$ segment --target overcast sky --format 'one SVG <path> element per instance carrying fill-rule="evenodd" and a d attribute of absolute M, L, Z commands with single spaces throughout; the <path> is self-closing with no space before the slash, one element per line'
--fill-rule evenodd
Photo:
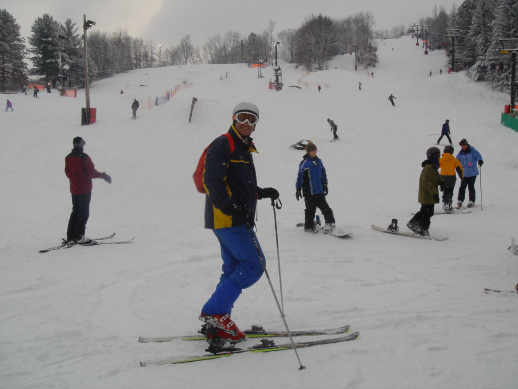
<path fill-rule="evenodd" d="M 157 46 L 161 44 L 165 47 L 178 44 L 185 35 L 189 34 L 194 45 L 202 48 L 208 37 L 218 34 L 223 34 L 230 30 L 246 35 L 252 32 L 261 33 L 268 25 L 269 20 L 276 22 L 275 35 L 284 29 L 299 27 L 306 16 L 320 14 L 336 18 L 346 17 L 359 12 L 371 11 L 376 21 L 375 29 L 388 29 L 401 24 L 406 25 L 417 22 L 419 18 L 431 16 L 435 5 L 444 7 L 449 14 L 455 0 L 437 0 L 433 1 L 417 0 L 232 0 L 34 0 L 0 0 L 0 9 L 5 9 L 12 14 L 21 28 L 21 35 L 26 38 L 31 34 L 31 27 L 35 19 L 47 13 L 62 24 L 69 17 L 81 30 L 83 15 L 97 23 L 92 29 L 104 32 L 112 32 L 119 28 L 126 29 L 131 36 L 153 41 Z M 463 0 L 458 0 L 457 7 L 461 4 Z"/>

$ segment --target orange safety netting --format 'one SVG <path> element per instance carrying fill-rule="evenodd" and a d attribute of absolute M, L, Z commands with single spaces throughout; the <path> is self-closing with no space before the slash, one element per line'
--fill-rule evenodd
<path fill-rule="evenodd" d="M 173 89 L 165 91 L 161 98 L 155 96 L 154 98 L 150 97 L 140 100 L 139 107 L 141 109 L 150 109 L 155 106 L 160 105 L 156 103 L 165 100 L 167 101 L 175 95 L 178 91 L 186 89 L 192 86 L 192 83 L 184 83 L 179 85 L 178 85 Z"/>

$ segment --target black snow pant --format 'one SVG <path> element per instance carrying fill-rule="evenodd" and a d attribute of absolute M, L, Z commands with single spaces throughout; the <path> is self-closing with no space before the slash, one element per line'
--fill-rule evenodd
<path fill-rule="evenodd" d="M 136 114 L 137 110 L 136 108 L 132 108 L 133 118 L 136 118 Z"/>
<path fill-rule="evenodd" d="M 423 231 L 428 231 L 431 223 L 431 218 L 434 214 L 434 204 L 421 204 L 421 208 L 414 216 L 409 222 L 409 224 L 413 224 Z"/>
<path fill-rule="evenodd" d="M 445 184 L 442 199 L 443 203 L 447 204 L 451 204 L 452 202 L 453 195 L 456 182 L 456 176 L 449 176 L 441 175 L 442 178 Z"/>
<path fill-rule="evenodd" d="M 336 133 L 337 132 L 337 128 L 333 128 L 332 130 L 333 132 L 334 140 L 339 139 L 339 138 Z"/>
<path fill-rule="evenodd" d="M 441 140 L 444 136 L 446 136 L 448 140 L 450 145 L 452 144 L 451 138 L 450 138 L 449 134 L 441 134 L 440 138 L 438 139 L 437 144 L 439 144 Z"/>
<path fill-rule="evenodd" d="M 73 206 L 68 225 L 67 234 L 67 241 L 75 240 L 79 239 L 85 235 L 86 226 L 89 216 L 89 207 L 91 199 L 91 192 L 80 195 L 76 195 L 72 194 L 72 204 Z"/>
<path fill-rule="evenodd" d="M 393 107 L 394 105 L 395 107 L 395 104 L 393 100 L 391 99 L 390 101 Z"/>
<path fill-rule="evenodd" d="M 476 196 L 475 185 L 476 177 L 478 176 L 474 176 L 470 177 L 465 177 L 461 182 L 458 195 L 458 201 L 463 202 L 464 202 L 465 198 L 466 187 L 468 188 L 469 196 L 469 201 L 471 201 L 475 203 Z"/>
<path fill-rule="evenodd" d="M 326 196 L 323 194 L 318 194 L 314 195 L 305 195 L 304 199 L 306 208 L 305 211 L 305 228 L 311 228 L 314 222 L 316 209 L 318 207 L 322 214 L 326 223 L 335 223 L 333 212 L 330 208 L 326 200 Z"/>

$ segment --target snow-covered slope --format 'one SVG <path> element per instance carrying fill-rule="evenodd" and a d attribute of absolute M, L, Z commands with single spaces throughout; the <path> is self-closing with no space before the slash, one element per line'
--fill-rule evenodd
<path fill-rule="evenodd" d="M 516 204 L 518 157 L 518 133 L 499 125 L 499 115 L 509 96 L 468 80 L 463 74 L 447 75 L 445 52 L 432 52 L 426 57 L 410 38 L 379 42 L 380 63 L 376 68 L 354 70 L 354 56 L 346 55 L 329 63 L 329 70 L 306 75 L 303 81 L 330 86 L 294 89 L 304 72 L 282 62 L 284 88 L 280 93 L 267 89 L 271 68 L 263 69 L 263 79 L 245 65 L 201 65 L 138 70 L 93 83 L 90 103 L 97 108 L 97 124 L 80 127 L 84 90 L 75 100 L 41 92 L 39 99 L 22 95 L 9 95 L 15 111 L 0 114 L 0 362 L 0 388 L 207 388 L 515 388 L 518 381 L 517 295 L 484 295 L 483 287 L 510 289 L 518 280 L 518 258 L 505 249 L 518 231 Z M 221 264 L 218 243 L 211 231 L 203 229 L 204 197 L 196 192 L 191 177 L 203 148 L 230 126 L 232 109 L 239 101 L 251 101 L 259 106 L 261 118 L 253 137 L 260 154 L 255 157 L 260 186 L 278 188 L 284 206 L 277 214 L 285 312 L 290 329 L 325 328 L 348 324 L 362 336 L 353 342 L 298 351 L 306 370 L 300 371 L 293 351 L 259 355 L 239 355 L 219 361 L 141 368 L 138 361 L 203 354 L 204 343 L 139 344 L 138 336 L 180 335 L 197 331 L 198 313 L 218 282 Z M 434 144 L 445 119 L 449 119 L 455 145 L 464 137 L 481 152 L 485 163 L 476 184 L 478 208 L 468 215 L 435 215 L 430 232 L 450 237 L 442 242 L 392 236 L 374 231 L 369 225 L 387 226 L 396 217 L 402 229 L 419 206 L 417 199 L 418 180 L 426 149 Z M 116 232 L 119 239 L 136 237 L 132 244 L 79 247 L 42 254 L 36 251 L 59 243 L 65 235 L 71 203 L 63 162 L 77 134 L 87 140 L 85 149 L 98 169 L 112 175 L 112 185 L 95 179 L 87 235 L 94 238 Z M 294 184 L 302 152 L 287 148 L 301 138 L 314 140 L 329 175 L 329 200 L 338 224 L 352 228 L 354 235 L 345 241 L 321 234 L 308 235 L 294 225 L 303 220 L 303 202 L 296 202 Z M 232 316 L 241 329 L 259 323 L 270 329 L 284 328 L 265 277 L 239 297 Z M 268 201 L 261 201 L 258 210 L 257 233 L 268 261 L 270 276 L 279 288 L 273 212 Z M 157 96 L 185 80 L 194 83 L 162 106 L 138 111 L 138 120 L 131 120 L 131 100 Z M 337 122 L 340 141 L 333 143 L 327 117 Z M 187 122 L 192 96 L 198 99 L 191 124 Z M 397 97 L 395 109 L 386 99 L 392 92 Z"/>

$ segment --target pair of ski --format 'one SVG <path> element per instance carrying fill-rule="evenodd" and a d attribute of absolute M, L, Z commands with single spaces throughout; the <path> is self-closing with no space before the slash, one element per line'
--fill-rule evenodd
<path fill-rule="evenodd" d="M 104 237 L 92 239 L 91 242 L 84 244 L 70 244 L 63 239 L 63 243 L 61 245 L 38 251 L 41 253 L 48 253 L 46 252 L 62 249 L 67 249 L 73 247 L 77 245 L 86 246 L 95 246 L 103 244 L 123 244 L 130 243 L 136 238 L 134 237 L 131 239 L 123 241 L 107 242 L 98 242 L 100 241 L 110 239 L 114 237 L 115 233 L 111 234 L 111 235 Z"/>
<path fill-rule="evenodd" d="M 497 293 L 506 294 L 518 294 L 518 283 L 517 286 L 514 288 L 517 290 L 495 290 L 497 289 L 484 288 L 484 292 L 487 294 Z"/>
<path fill-rule="evenodd" d="M 291 343 L 276 345 L 272 339 L 261 339 L 261 343 L 251 347 L 245 348 L 227 347 L 219 348 L 211 347 L 205 350 L 210 353 L 199 356 L 184 358 L 171 358 L 144 362 L 140 362 L 141 366 L 173 364 L 177 364 L 201 361 L 221 358 L 248 352 L 260 353 L 287 350 L 294 348 Z M 290 332 L 292 337 L 306 337 L 328 335 L 342 335 L 334 338 L 300 342 L 295 343 L 295 348 L 303 348 L 321 345 L 345 342 L 353 340 L 359 337 L 360 333 L 356 332 L 346 335 L 351 326 L 347 325 L 339 328 L 324 330 L 296 331 Z M 267 338 L 288 337 L 288 333 L 283 331 L 279 332 L 275 332 L 266 331 L 261 327 L 252 325 L 252 329 L 244 331 L 248 338 Z M 195 334 L 197 335 L 148 338 L 140 337 L 139 341 L 143 343 L 158 342 L 167 342 L 176 340 L 191 341 L 197 341 L 206 340 L 206 336 L 199 334 Z"/>

